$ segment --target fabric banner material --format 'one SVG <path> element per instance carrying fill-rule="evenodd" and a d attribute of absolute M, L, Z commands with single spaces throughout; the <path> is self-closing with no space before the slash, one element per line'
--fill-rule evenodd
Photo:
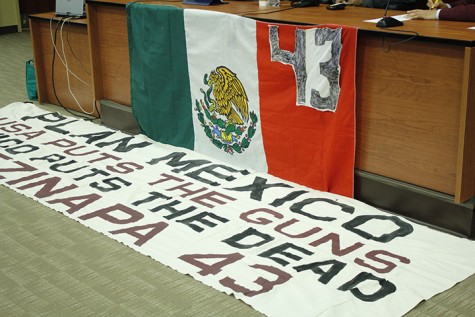
<path fill-rule="evenodd" d="M 433 230 L 398 216 L 389 214 L 347 197 L 314 190 L 267 174 L 254 172 L 231 165 L 192 151 L 156 142 L 142 135 L 132 136 L 78 119 L 44 111 L 31 104 L 15 103 L 0 109 L 0 183 L 51 208 L 176 270 L 227 294 L 231 294 L 268 316 L 390 316 L 401 316 L 422 300 L 427 299 L 475 273 L 475 242 Z"/>
<path fill-rule="evenodd" d="M 265 23 L 239 16 L 206 10 L 184 9 L 170 6 L 130 3 L 127 8 L 131 71 L 131 96 L 133 112 L 144 134 L 157 141 L 187 148 L 235 165 L 274 175 L 312 188 L 353 197 L 353 188 L 355 147 L 355 62 L 357 29 L 349 27 L 331 25 L 315 27 Z"/>

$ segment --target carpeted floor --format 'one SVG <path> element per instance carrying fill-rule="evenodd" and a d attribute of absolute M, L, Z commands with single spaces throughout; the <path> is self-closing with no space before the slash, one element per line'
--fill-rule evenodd
<path fill-rule="evenodd" d="M 180 317 L 203 316 L 242 316 L 248 317 L 263 316 L 239 300 L 204 285 L 190 277 L 178 273 L 159 263 L 32 200 L 0 186 L 0 316 L 10 317 L 17 316 L 157 316 L 161 317 L 174 316 Z M 0 107 L 12 102 L 28 100 L 25 85 L 25 62 L 33 58 L 29 32 L 0 35 Z M 405 316 L 475 316 L 475 275 L 450 289 L 419 305 Z M 40 105 L 47 110 L 63 111 L 54 105 Z"/>

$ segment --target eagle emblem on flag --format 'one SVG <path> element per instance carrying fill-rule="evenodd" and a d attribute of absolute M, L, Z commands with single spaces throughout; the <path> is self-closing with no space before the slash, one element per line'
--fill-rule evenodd
<path fill-rule="evenodd" d="M 226 67 L 222 66 L 219 66 L 209 74 L 208 85 L 213 87 L 213 95 L 215 99 L 210 101 L 214 104 L 210 107 L 210 111 L 216 111 L 221 115 L 226 116 L 230 123 L 241 125 L 248 121 L 249 116 L 248 105 L 248 98 L 241 82 L 233 72 Z"/>
<path fill-rule="evenodd" d="M 203 83 L 209 87 L 206 90 L 202 89 L 203 99 L 195 101 L 195 109 L 198 113 L 198 118 L 206 134 L 214 145 L 228 153 L 232 154 L 236 152 L 240 153 L 250 146 L 250 142 L 256 131 L 256 125 L 258 121 L 257 116 L 253 111 L 249 112 L 249 101 L 244 86 L 235 73 L 225 66 L 219 66 L 208 74 L 204 74 Z"/>

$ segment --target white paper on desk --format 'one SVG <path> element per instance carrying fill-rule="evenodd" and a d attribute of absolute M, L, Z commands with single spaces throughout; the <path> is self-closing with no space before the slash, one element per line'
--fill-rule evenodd
<path fill-rule="evenodd" d="M 470 29 L 475 30 L 475 26 L 474 27 L 470 27 L 467 29 Z"/>
<path fill-rule="evenodd" d="M 406 21 L 411 19 L 409 18 L 408 18 L 406 14 L 402 14 L 400 15 L 392 16 L 392 18 L 394 18 L 400 21 Z M 376 18 L 378 19 L 364 20 L 364 22 L 377 23 L 382 18 Z"/>

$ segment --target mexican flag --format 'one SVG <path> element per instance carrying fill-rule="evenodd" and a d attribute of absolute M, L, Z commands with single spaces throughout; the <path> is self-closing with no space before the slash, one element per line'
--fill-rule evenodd
<path fill-rule="evenodd" d="M 206 10 L 186 9 L 171 6 L 129 3 L 127 7 L 129 46 L 131 69 L 131 95 L 133 112 L 144 134 L 157 141 L 194 150 L 238 167 L 271 174 L 308 187 L 352 197 L 353 193 L 355 146 L 355 69 L 357 29 L 348 27 L 332 25 L 312 27 L 261 22 L 240 16 Z"/>

